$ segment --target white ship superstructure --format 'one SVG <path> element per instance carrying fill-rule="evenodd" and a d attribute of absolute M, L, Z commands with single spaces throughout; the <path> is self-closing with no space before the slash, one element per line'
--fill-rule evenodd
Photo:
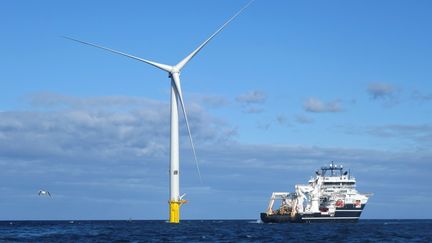
<path fill-rule="evenodd" d="M 318 171 L 314 177 L 310 179 L 306 185 L 295 185 L 295 192 L 274 192 L 270 199 L 269 205 L 266 212 L 261 214 L 261 218 L 263 222 L 302 222 L 325 221 L 357 221 L 369 198 L 373 194 L 365 194 L 359 193 L 356 189 L 356 179 L 350 175 L 350 171 L 344 171 L 342 165 L 336 165 L 332 162 L 329 166 L 323 167 Z M 278 209 L 272 210 L 276 199 L 280 200 L 280 205 Z"/>

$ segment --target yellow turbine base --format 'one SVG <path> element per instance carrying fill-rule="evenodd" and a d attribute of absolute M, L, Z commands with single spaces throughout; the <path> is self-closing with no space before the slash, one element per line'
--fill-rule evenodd
<path fill-rule="evenodd" d="M 170 201 L 169 203 L 170 207 L 170 211 L 169 220 L 170 223 L 179 223 L 180 219 L 180 203 L 174 201 Z"/>
<path fill-rule="evenodd" d="M 180 221 L 180 206 L 185 203 L 186 203 L 186 200 L 182 200 L 178 201 L 169 201 L 170 212 L 169 217 L 169 222 L 172 223 L 179 223 Z"/>

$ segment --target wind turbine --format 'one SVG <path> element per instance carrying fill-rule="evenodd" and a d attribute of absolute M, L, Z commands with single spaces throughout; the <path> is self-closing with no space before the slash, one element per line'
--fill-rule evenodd
<path fill-rule="evenodd" d="M 180 219 L 180 206 L 187 201 L 183 199 L 184 193 L 181 197 L 179 191 L 179 124 L 178 103 L 179 101 L 185 119 L 191 145 L 199 177 L 201 178 L 198 162 L 192 137 L 189 124 L 186 110 L 182 93 L 180 78 L 180 73 L 187 63 L 212 39 L 219 33 L 233 20 L 255 0 L 251 0 L 242 8 L 228 20 L 207 39 L 192 52 L 177 64 L 173 66 L 155 62 L 141 58 L 122 52 L 112 49 L 76 39 L 68 37 L 63 37 L 71 40 L 118 54 L 146 63 L 162 70 L 168 73 L 171 80 L 171 106 L 170 110 L 171 114 L 170 156 L 170 172 L 169 170 L 170 186 L 169 213 L 169 223 L 179 223 Z"/>

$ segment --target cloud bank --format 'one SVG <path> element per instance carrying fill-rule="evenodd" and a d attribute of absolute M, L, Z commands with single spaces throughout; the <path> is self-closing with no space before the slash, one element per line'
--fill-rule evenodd
<path fill-rule="evenodd" d="M 95 97 L 81 98 L 53 94 L 46 96 L 33 95 L 27 98 L 37 105 L 37 110 L 1 112 L 0 119 L 0 205 L 8 210 L 4 211 L 2 218 L 27 219 L 126 219 L 130 217 L 142 219 L 164 219 L 167 215 L 169 145 L 169 108 L 167 103 L 146 99 L 122 97 Z M 421 207 L 424 201 L 417 201 L 406 207 L 405 198 L 413 195 L 427 199 L 432 196 L 428 187 L 431 156 L 429 151 L 387 151 L 357 148 L 323 147 L 281 144 L 249 144 L 238 142 L 233 135 L 236 131 L 221 120 L 210 115 L 197 104 L 191 104 L 189 109 L 190 124 L 201 166 L 204 184 L 199 183 L 185 127 L 181 123 L 181 190 L 187 193 L 192 206 L 184 205 L 183 218 L 257 218 L 260 211 L 264 210 L 272 191 L 292 191 L 295 183 L 304 183 L 315 169 L 333 160 L 342 163 L 357 176 L 360 191 L 376 193 L 365 212 L 365 217 L 423 217 L 420 213 L 414 216 L 408 208 Z M 53 194 L 54 201 L 41 200 L 35 193 L 41 188 L 45 188 Z M 392 131 L 401 129 L 395 126 Z M 213 200 L 221 197 L 225 200 Z M 394 203 L 389 206 L 389 199 Z M 418 131 L 425 127 L 413 129 Z M 404 195 L 399 194 L 404 189 Z"/>

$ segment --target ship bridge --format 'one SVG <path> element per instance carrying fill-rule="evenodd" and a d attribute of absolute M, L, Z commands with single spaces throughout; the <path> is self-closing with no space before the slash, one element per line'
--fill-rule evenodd
<path fill-rule="evenodd" d="M 329 166 L 325 166 L 321 167 L 320 172 L 318 169 L 316 172 L 317 177 L 310 180 L 309 183 L 311 184 L 320 182 L 319 183 L 324 187 L 341 187 L 350 188 L 355 187 L 356 182 L 355 178 L 351 176 L 349 171 L 344 171 L 342 165 L 335 165 L 333 161 Z"/>
<path fill-rule="evenodd" d="M 349 172 L 347 171 L 343 171 L 343 166 L 341 165 L 335 165 L 333 161 L 332 162 L 329 166 L 325 166 L 321 167 L 321 172 L 315 172 L 319 175 L 324 176 L 331 176 L 331 177 L 335 176 L 339 176 L 348 175 Z M 329 174 L 329 175 L 326 174 L 330 173 Z"/>

